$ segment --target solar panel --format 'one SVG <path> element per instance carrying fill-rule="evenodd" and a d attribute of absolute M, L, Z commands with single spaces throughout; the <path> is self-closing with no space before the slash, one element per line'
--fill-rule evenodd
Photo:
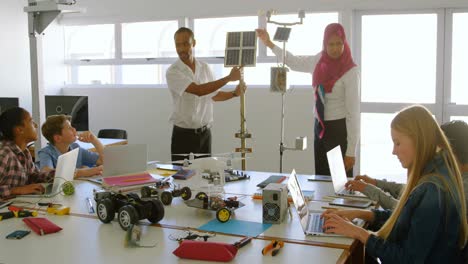
<path fill-rule="evenodd" d="M 246 32 L 228 32 L 226 38 L 226 42 L 225 59 L 224 63 L 225 67 L 244 66 L 256 66 L 256 53 L 257 39 L 255 31 L 248 31 Z"/>
<path fill-rule="evenodd" d="M 291 28 L 283 27 L 278 27 L 275 33 L 273 40 L 281 42 L 287 42 L 287 41 L 289 38 L 291 32 Z"/>

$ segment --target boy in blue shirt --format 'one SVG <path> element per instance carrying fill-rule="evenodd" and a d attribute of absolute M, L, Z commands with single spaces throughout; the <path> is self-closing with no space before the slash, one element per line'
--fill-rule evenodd
<path fill-rule="evenodd" d="M 102 174 L 103 152 L 103 146 L 97 137 L 92 132 L 88 131 L 78 134 L 75 128 L 71 126 L 70 117 L 65 115 L 50 115 L 42 126 L 41 130 L 44 137 L 49 141 L 48 145 L 38 152 L 39 164 L 41 171 L 49 171 L 54 169 L 57 164 L 58 156 L 76 148 L 79 148 L 78 160 L 76 165 L 77 169 L 75 173 L 75 177 L 87 177 Z M 92 152 L 79 146 L 79 144 L 75 142 L 78 139 L 83 142 L 90 143 L 94 145 L 96 152 Z"/>

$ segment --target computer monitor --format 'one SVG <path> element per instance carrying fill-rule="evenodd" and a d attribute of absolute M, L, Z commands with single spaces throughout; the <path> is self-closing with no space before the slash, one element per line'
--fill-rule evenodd
<path fill-rule="evenodd" d="M 88 96 L 68 96 L 46 95 L 45 100 L 46 116 L 62 114 L 71 116 L 71 125 L 78 131 L 89 131 Z"/>
<path fill-rule="evenodd" d="M 0 113 L 1 113 L 6 110 L 13 107 L 18 107 L 19 105 L 19 98 L 13 97 L 9 98 L 5 97 L 0 97 Z"/>

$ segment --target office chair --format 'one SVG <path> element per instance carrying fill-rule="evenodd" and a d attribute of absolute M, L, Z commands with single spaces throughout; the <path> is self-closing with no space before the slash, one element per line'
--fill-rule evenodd
<path fill-rule="evenodd" d="M 120 129 L 100 129 L 98 133 L 98 138 L 105 138 L 122 139 L 127 139 L 127 134 L 126 130 Z"/>

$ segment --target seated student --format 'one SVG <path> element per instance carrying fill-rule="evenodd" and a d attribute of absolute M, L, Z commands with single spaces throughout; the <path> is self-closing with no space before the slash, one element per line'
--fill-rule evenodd
<path fill-rule="evenodd" d="M 396 205 L 404 185 L 396 182 L 388 182 L 385 180 L 379 180 L 371 178 L 366 175 L 356 176 L 354 180 L 350 180 L 346 184 L 347 189 L 353 190 L 361 192 L 373 200 L 378 202 L 383 209 L 393 209 Z M 459 120 L 455 120 L 441 125 L 442 130 L 449 141 L 461 171 L 464 185 L 466 204 L 468 204 L 468 139 L 468 125 L 466 122 Z"/>
<path fill-rule="evenodd" d="M 16 107 L 7 110 L 0 115 L 0 138 L 1 142 L 0 153 L 0 197 L 4 198 L 10 196 L 15 195 L 43 193 L 45 188 L 39 183 L 49 182 L 53 180 L 54 172 L 40 172 L 34 164 L 33 160 L 29 151 L 26 146 L 29 143 L 37 140 L 37 131 L 36 133 L 37 124 L 33 121 L 29 112 L 22 108 Z"/>
<path fill-rule="evenodd" d="M 78 135 L 75 128 L 71 126 L 70 117 L 65 115 L 50 115 L 42 126 L 42 134 L 49 142 L 49 144 L 38 152 L 39 166 L 42 171 L 48 171 L 52 170 L 56 167 L 58 158 L 60 155 L 76 148 L 79 148 L 79 152 L 76 166 L 77 168 L 75 177 L 87 177 L 102 174 L 103 146 L 97 137 L 89 131 L 81 133 Z M 96 149 L 97 153 L 82 148 L 76 142 L 77 136 L 80 141 L 85 142 L 92 143 Z"/>
<path fill-rule="evenodd" d="M 461 174 L 455 157 L 446 137 L 428 110 L 421 106 L 411 106 L 398 113 L 391 123 L 391 134 L 394 145 L 393 154 L 397 156 L 402 166 L 407 169 L 408 180 L 395 210 L 375 210 L 371 211 L 359 210 L 327 210 L 322 214 L 325 219 L 324 228 L 326 233 L 334 233 L 358 239 L 366 246 L 366 254 L 379 260 L 383 263 L 462 263 L 462 249 L 467 241 L 467 224 L 466 207 Z M 360 218 L 372 223 L 385 223 L 380 230 L 374 233 L 357 226 L 350 221 L 356 218 Z"/>
<path fill-rule="evenodd" d="M 462 174 L 462 178 L 464 187 L 466 203 L 468 207 L 468 124 L 461 120 L 455 120 L 450 122 L 444 123 L 441 127 L 445 135 L 449 141 L 455 156 L 457 159 L 460 170 Z"/>
<path fill-rule="evenodd" d="M 396 204 L 398 203 L 398 199 L 405 185 L 400 183 L 392 182 L 385 180 L 380 180 L 372 178 L 366 175 L 357 175 L 353 180 L 349 180 L 345 185 L 348 190 L 352 190 L 361 192 L 372 200 L 377 202 L 384 209 L 391 209 L 395 208 Z"/>

